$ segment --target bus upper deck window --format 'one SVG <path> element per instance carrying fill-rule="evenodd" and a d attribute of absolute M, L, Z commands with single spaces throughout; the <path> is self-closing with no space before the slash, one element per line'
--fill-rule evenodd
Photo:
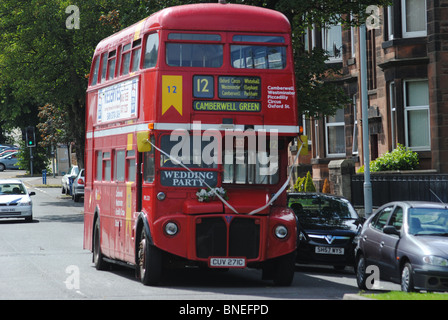
<path fill-rule="evenodd" d="M 107 67 L 108 53 L 106 52 L 107 53 L 103 53 L 101 57 L 101 65 L 102 63 L 101 70 L 101 78 L 100 82 L 103 82 L 106 78 Z"/>
<path fill-rule="evenodd" d="M 166 48 L 166 61 L 169 66 L 180 67 L 191 67 L 214 68 L 218 68 L 222 66 L 223 62 L 223 46 L 215 44 L 203 44 L 181 43 L 167 43 Z"/>
<path fill-rule="evenodd" d="M 121 63 L 122 65 L 121 74 L 124 75 L 128 74 L 129 73 L 130 63 L 130 57 L 131 53 L 130 48 L 131 50 L 131 45 L 130 43 L 128 44 L 123 46 L 122 53 Z"/>
<path fill-rule="evenodd" d="M 170 33 L 168 36 L 168 40 L 176 40 L 180 42 L 169 42 L 166 46 L 166 61 L 169 66 L 180 67 L 191 67 L 214 68 L 218 68 L 222 66 L 223 62 L 223 44 L 204 43 L 207 42 L 216 42 L 221 41 L 221 36 L 217 34 L 205 34 L 183 33 Z M 192 43 L 193 41 L 197 43 Z"/>
<path fill-rule="evenodd" d="M 112 50 L 114 51 L 109 52 L 108 64 L 107 71 L 107 80 L 113 79 L 115 77 L 115 73 L 116 55 L 116 50 Z"/>
<path fill-rule="evenodd" d="M 96 84 L 97 84 L 98 77 L 99 71 L 99 65 L 100 59 L 98 55 L 95 59 L 93 70 L 92 76 L 91 83 L 92 86 Z"/>
<path fill-rule="evenodd" d="M 156 66 L 157 62 L 158 52 L 159 42 L 159 38 L 157 33 L 152 33 L 154 34 L 149 34 L 147 37 L 145 50 L 144 61 L 144 68 L 153 68 Z"/>
<path fill-rule="evenodd" d="M 132 50 L 132 61 L 131 72 L 134 72 L 138 70 L 140 66 L 141 48 L 141 39 L 140 39 L 133 41 Z"/>
<path fill-rule="evenodd" d="M 284 37 L 280 36 L 266 35 L 236 35 L 232 37 L 234 42 L 241 42 L 241 44 L 235 45 L 231 45 L 231 63 L 234 68 L 253 69 L 284 69 L 286 66 L 286 48 L 284 45 L 274 46 L 275 43 L 283 44 L 285 41 Z"/>
<path fill-rule="evenodd" d="M 177 40 L 198 41 L 221 41 L 221 36 L 217 34 L 203 34 L 183 33 L 171 33 L 167 36 L 169 40 Z"/>

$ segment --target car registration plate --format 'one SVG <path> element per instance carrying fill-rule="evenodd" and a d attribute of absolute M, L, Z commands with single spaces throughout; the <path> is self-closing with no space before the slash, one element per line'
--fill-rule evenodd
<path fill-rule="evenodd" d="M 16 209 L 14 208 L 2 208 L 1 210 L 0 208 L 0 212 L 4 212 L 11 213 L 16 211 Z"/>
<path fill-rule="evenodd" d="M 317 246 L 319 247 L 315 247 L 315 253 L 320 254 L 326 254 L 343 255 L 344 253 L 344 248 L 330 247 L 321 247 Z"/>
<path fill-rule="evenodd" d="M 246 262 L 245 258 L 237 258 L 217 257 L 210 257 L 209 260 L 209 266 L 213 268 L 245 268 L 246 266 Z"/>

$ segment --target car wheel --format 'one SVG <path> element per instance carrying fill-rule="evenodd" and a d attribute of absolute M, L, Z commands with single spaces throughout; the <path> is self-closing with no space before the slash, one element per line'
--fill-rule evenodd
<path fill-rule="evenodd" d="M 405 292 L 412 292 L 416 291 L 414 287 L 413 272 L 412 266 L 410 263 L 406 263 L 403 268 L 402 270 L 401 279 L 401 290 Z"/>
<path fill-rule="evenodd" d="M 5 165 L 0 163 L 0 172 L 5 170 L 6 169 Z"/>
<path fill-rule="evenodd" d="M 148 243 L 147 239 L 146 234 L 143 227 L 139 244 L 138 257 L 138 264 L 137 266 L 138 276 L 144 285 L 157 285 L 161 279 L 162 273 L 162 254 L 160 250 L 154 246 Z"/>
<path fill-rule="evenodd" d="M 356 279 L 358 288 L 362 290 L 367 290 L 366 283 L 366 261 L 363 255 L 360 255 L 357 260 L 355 271 L 356 273 Z"/>

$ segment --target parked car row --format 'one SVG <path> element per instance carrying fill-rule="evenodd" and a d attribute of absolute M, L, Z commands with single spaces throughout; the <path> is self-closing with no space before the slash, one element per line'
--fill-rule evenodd
<path fill-rule="evenodd" d="M 337 270 L 349 265 L 354 266 L 358 287 L 363 290 L 372 288 L 374 284 L 372 281 L 381 279 L 399 283 L 402 290 L 408 292 L 421 290 L 436 291 L 448 291 L 448 204 L 429 202 L 405 201 L 388 203 L 379 208 L 368 219 L 360 218 L 348 200 L 331 195 L 316 193 L 288 193 L 288 205 L 297 215 L 299 228 L 298 235 L 297 263 L 328 264 L 333 265 Z"/>
<path fill-rule="evenodd" d="M 64 175 L 61 180 L 62 190 L 63 194 L 71 195 L 73 200 L 76 202 L 79 202 L 80 198 L 84 196 L 84 190 L 85 178 L 84 174 L 85 170 L 83 169 L 79 169 L 78 166 L 72 166 L 67 174 Z"/>
<path fill-rule="evenodd" d="M 18 163 L 18 159 L 17 157 L 19 148 L 15 146 L 11 145 L 0 145 L 0 171 L 3 171 L 7 169 L 17 169 L 19 168 Z"/>

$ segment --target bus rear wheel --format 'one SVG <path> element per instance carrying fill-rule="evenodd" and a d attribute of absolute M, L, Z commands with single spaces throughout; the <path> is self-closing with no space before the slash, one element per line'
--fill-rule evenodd
<path fill-rule="evenodd" d="M 94 240 L 93 247 L 93 261 L 96 269 L 99 270 L 104 270 L 107 268 L 108 264 L 105 260 L 104 262 L 104 257 L 101 251 L 100 240 L 100 228 L 99 219 L 97 219 L 95 224 L 94 231 L 93 242 Z"/>
<path fill-rule="evenodd" d="M 146 234 L 143 229 L 142 231 L 139 244 L 138 255 L 138 264 L 137 266 L 138 276 L 144 285 L 156 285 L 160 282 L 162 274 L 162 254 L 160 250 L 154 246 L 149 243 Z"/>

